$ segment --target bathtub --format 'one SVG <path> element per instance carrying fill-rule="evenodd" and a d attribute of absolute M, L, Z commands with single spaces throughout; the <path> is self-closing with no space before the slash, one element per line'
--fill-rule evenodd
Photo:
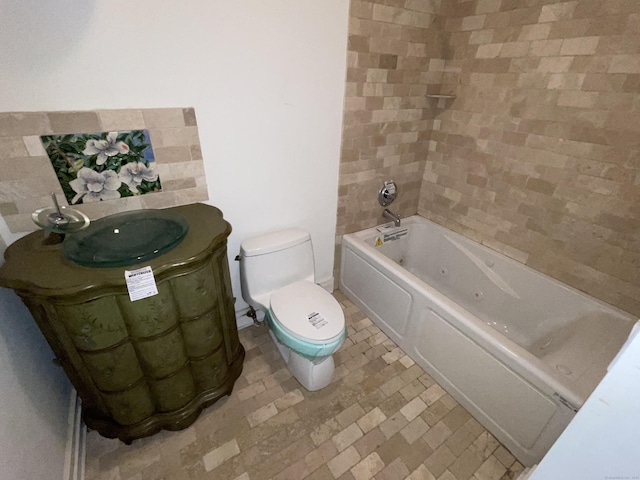
<path fill-rule="evenodd" d="M 401 227 L 383 226 L 343 236 L 340 278 L 340 290 L 514 454 L 519 461 L 528 466 L 538 463 L 605 374 L 608 365 L 625 341 L 636 319 L 629 315 L 449 230 L 418 216 L 403 219 Z"/>

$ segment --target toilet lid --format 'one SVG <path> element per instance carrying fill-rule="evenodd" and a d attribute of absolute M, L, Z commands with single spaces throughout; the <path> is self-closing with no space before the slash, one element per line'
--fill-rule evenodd
<path fill-rule="evenodd" d="M 277 322 L 291 334 L 309 342 L 319 343 L 331 341 L 342 335 L 345 327 L 344 315 L 342 309 L 333 296 L 321 287 L 309 281 L 300 281 L 277 290 L 271 296 L 270 303 L 271 311 Z"/>

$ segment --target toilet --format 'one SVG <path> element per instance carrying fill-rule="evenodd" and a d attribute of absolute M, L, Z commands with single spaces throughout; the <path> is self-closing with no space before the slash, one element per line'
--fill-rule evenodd
<path fill-rule="evenodd" d="M 310 234 L 303 229 L 293 228 L 262 235 L 244 240 L 240 247 L 240 272 L 242 295 L 245 301 L 256 310 L 264 312 L 270 334 L 293 376 L 309 391 L 321 390 L 332 381 L 335 368 L 333 353 L 339 349 L 346 337 L 345 319 L 342 308 L 332 295 L 315 283 L 313 251 Z"/>

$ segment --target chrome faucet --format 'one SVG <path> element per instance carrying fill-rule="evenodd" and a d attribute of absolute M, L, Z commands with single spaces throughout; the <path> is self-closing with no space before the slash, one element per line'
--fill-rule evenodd
<path fill-rule="evenodd" d="M 382 214 L 382 216 L 393 220 L 396 227 L 399 227 L 401 224 L 401 220 L 399 216 L 393 213 L 388 209 L 385 209 Z"/>

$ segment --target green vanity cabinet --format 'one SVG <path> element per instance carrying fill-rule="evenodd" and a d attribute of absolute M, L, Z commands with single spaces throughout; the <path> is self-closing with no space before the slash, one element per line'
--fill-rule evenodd
<path fill-rule="evenodd" d="M 115 268 L 91 268 L 78 265 L 64 258 L 60 246 L 43 245 L 43 232 L 35 232 L 10 245 L 5 254 L 5 263 L 0 269 L 0 285 L 14 289 L 26 304 L 81 398 L 85 424 L 104 436 L 129 442 L 165 429 L 179 430 L 192 424 L 203 409 L 231 391 L 242 370 L 244 350 L 238 339 L 225 243 L 231 229 L 218 209 L 201 203 L 170 209 L 186 217 L 190 229 L 184 240 L 169 252 L 141 264 Z M 159 294 L 132 302 L 129 297 L 123 271 L 137 269 L 148 265 L 152 267 Z"/>

